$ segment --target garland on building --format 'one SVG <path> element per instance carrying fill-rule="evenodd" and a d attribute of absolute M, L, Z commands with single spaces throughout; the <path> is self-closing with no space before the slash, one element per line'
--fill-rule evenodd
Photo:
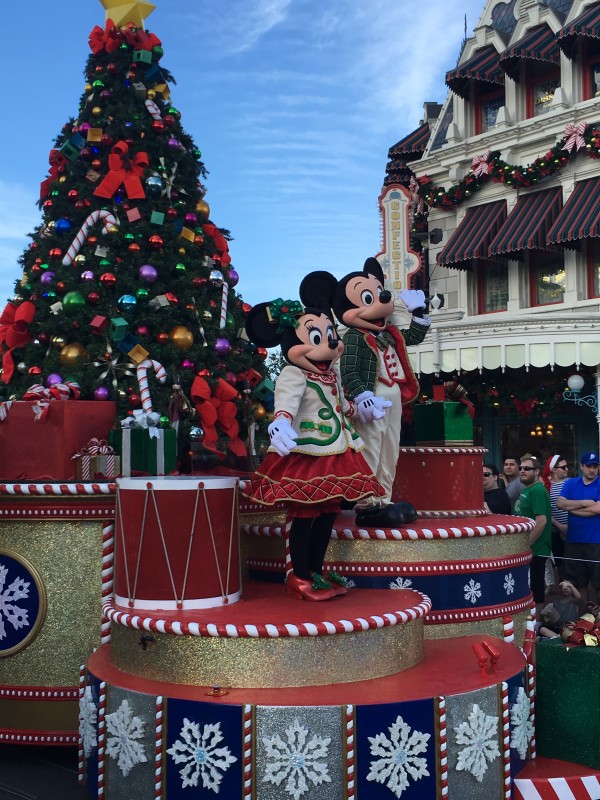
<path fill-rule="evenodd" d="M 431 208 L 449 208 L 459 205 L 490 182 L 501 183 L 518 188 L 528 188 L 557 173 L 583 149 L 590 158 L 600 158 L 600 125 L 582 122 L 577 124 L 569 123 L 566 127 L 564 137 L 544 154 L 527 166 L 511 165 L 500 159 L 500 151 L 489 150 L 473 159 L 471 171 L 460 181 L 447 189 L 435 185 L 427 175 L 418 178 L 419 187 L 418 194 Z"/>

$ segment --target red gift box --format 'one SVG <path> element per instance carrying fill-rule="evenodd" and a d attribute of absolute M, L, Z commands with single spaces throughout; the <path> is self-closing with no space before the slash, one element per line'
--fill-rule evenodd
<path fill-rule="evenodd" d="M 116 403 L 109 401 L 55 400 L 49 402 L 48 411 L 44 418 L 36 421 L 33 402 L 12 401 L 6 417 L 0 424 L 0 481 L 6 482 L 59 481 L 72 481 L 76 479 L 76 463 L 72 458 L 73 454 L 79 451 L 93 438 L 106 439 L 116 419 Z"/>

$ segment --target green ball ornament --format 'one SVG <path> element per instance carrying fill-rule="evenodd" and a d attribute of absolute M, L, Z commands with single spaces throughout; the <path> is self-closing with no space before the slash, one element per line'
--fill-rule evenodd
<path fill-rule="evenodd" d="M 128 233 L 124 235 L 124 239 L 128 241 L 134 240 L 134 234 L 130 233 Z"/>
<path fill-rule="evenodd" d="M 187 268 L 186 269 L 186 265 L 180 262 L 175 265 L 175 270 L 181 272 L 185 272 Z"/>
<path fill-rule="evenodd" d="M 160 418 L 160 427 L 165 429 L 169 427 L 170 423 L 170 418 L 166 415 L 161 415 Z"/>
<path fill-rule="evenodd" d="M 233 330 L 236 326 L 236 322 L 234 317 L 231 313 L 227 313 L 226 318 L 226 325 L 225 323 L 226 330 Z"/>
<path fill-rule="evenodd" d="M 138 288 L 136 291 L 136 297 L 139 299 L 144 299 L 148 297 L 149 295 L 149 290 L 146 288 L 141 287 L 143 288 Z"/>
<path fill-rule="evenodd" d="M 86 303 L 84 295 L 78 291 L 72 291 L 66 293 L 63 299 L 63 313 L 68 316 L 75 316 L 85 307 Z"/>

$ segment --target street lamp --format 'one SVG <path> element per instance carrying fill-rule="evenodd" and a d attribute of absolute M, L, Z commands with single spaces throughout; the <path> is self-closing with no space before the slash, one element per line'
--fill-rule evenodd
<path fill-rule="evenodd" d="M 563 400 L 573 402 L 579 406 L 585 406 L 591 409 L 594 413 L 598 414 L 598 399 L 597 395 L 587 395 L 582 397 L 581 394 L 584 384 L 584 378 L 578 374 L 572 374 L 567 380 L 568 390 L 563 391 Z"/>

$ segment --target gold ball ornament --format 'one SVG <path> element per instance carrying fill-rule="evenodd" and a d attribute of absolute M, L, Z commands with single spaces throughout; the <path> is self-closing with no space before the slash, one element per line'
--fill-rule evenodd
<path fill-rule="evenodd" d="M 169 338 L 174 347 L 179 350 L 189 350 L 193 345 L 194 341 L 194 337 L 192 332 L 184 326 L 178 325 L 172 328 L 169 332 Z"/>
<path fill-rule="evenodd" d="M 199 200 L 196 204 L 195 209 L 199 222 L 204 222 L 208 220 L 210 216 L 210 208 L 208 204 L 203 200 Z"/>
<path fill-rule="evenodd" d="M 94 106 L 91 111 L 92 115 L 95 117 L 99 117 L 102 113 L 102 108 L 98 106 Z"/>
<path fill-rule="evenodd" d="M 146 95 L 148 99 L 154 100 L 156 96 L 156 94 L 155 90 L 151 89 L 149 89 L 148 91 L 147 89 Z"/>
<path fill-rule="evenodd" d="M 62 366 L 68 366 L 72 367 L 81 363 L 88 355 L 87 351 L 83 344 L 77 342 L 73 342 L 62 347 L 60 351 L 60 358 Z"/>
<path fill-rule="evenodd" d="M 253 409 L 253 413 L 255 421 L 261 421 L 265 419 L 267 414 L 266 410 L 262 404 L 258 402 L 255 402 L 252 407 Z"/>
<path fill-rule="evenodd" d="M 51 343 L 54 348 L 58 349 L 62 348 L 65 344 L 65 338 L 61 336 L 55 336 L 51 338 Z"/>

